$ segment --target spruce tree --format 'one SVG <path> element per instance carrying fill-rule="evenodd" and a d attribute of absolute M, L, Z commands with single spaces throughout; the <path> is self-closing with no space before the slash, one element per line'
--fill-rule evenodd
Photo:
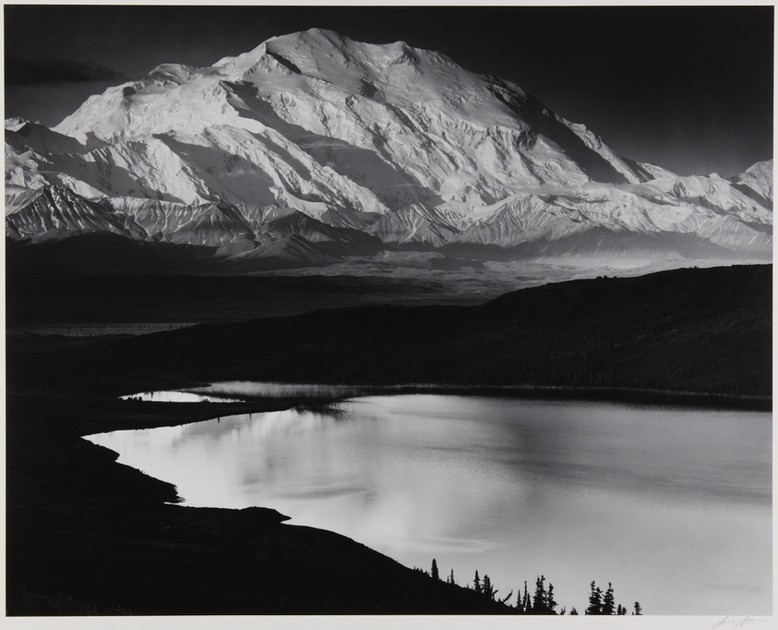
<path fill-rule="evenodd" d="M 450 584 L 456 584 L 454 574 L 453 568 L 452 568 L 448 577 L 447 582 Z"/>
<path fill-rule="evenodd" d="M 483 578 L 482 587 L 482 591 L 489 599 L 493 599 L 497 591 L 494 589 L 488 574 L 485 574 Z"/>
<path fill-rule="evenodd" d="M 610 582 L 608 584 L 608 588 L 605 593 L 604 597 L 602 601 L 602 611 L 601 611 L 603 615 L 613 615 L 615 611 L 614 608 L 615 601 L 613 588 Z"/>
<path fill-rule="evenodd" d="M 523 608 L 525 613 L 531 613 L 531 605 L 530 596 L 528 592 L 527 580 L 524 583 L 524 593 Z"/>
<path fill-rule="evenodd" d="M 589 605 L 585 612 L 588 615 L 598 615 L 602 614 L 602 594 L 601 589 L 597 587 L 595 581 L 591 581 L 591 590 L 589 598 Z"/>
<path fill-rule="evenodd" d="M 474 590 L 479 593 L 483 591 L 482 590 L 481 581 L 477 570 L 476 569 L 475 573 L 473 585 L 473 590 Z"/>
<path fill-rule="evenodd" d="M 536 587 L 532 609 L 533 613 L 538 614 L 546 612 L 546 600 L 545 577 L 541 576 L 536 579 Z"/>
<path fill-rule="evenodd" d="M 436 580 L 439 580 L 439 573 L 437 564 L 435 558 L 433 558 L 431 568 L 431 577 Z"/>
<path fill-rule="evenodd" d="M 636 601 L 634 604 L 634 615 L 642 615 L 642 608 L 639 602 Z"/>
<path fill-rule="evenodd" d="M 549 583 L 546 599 L 546 606 L 545 606 L 547 614 L 556 614 L 555 609 L 558 603 L 554 600 L 553 589 L 553 584 Z"/>
<path fill-rule="evenodd" d="M 577 609 L 574 607 L 572 607 L 570 613 L 571 617 L 573 615 L 578 615 Z"/>

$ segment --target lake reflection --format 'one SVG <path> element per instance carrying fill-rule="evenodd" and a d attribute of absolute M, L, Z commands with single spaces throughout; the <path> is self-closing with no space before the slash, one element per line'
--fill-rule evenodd
<path fill-rule="evenodd" d="M 190 391 L 205 394 L 240 396 L 246 398 L 276 398 L 299 397 L 339 399 L 360 395 L 364 388 L 343 385 L 294 383 L 261 382 L 253 381 L 228 381 L 210 384 L 204 387 L 192 388 Z"/>
<path fill-rule="evenodd" d="M 233 416 L 175 427 L 99 434 L 86 438 L 120 453 L 119 461 L 175 484 L 186 505 L 232 507 L 267 506 L 293 517 L 291 522 L 337 531 L 412 566 L 428 567 L 434 556 L 443 575 L 453 567 L 458 583 L 470 582 L 475 569 L 489 574 L 502 595 L 543 573 L 553 582 L 557 601 L 584 611 L 589 581 L 613 582 L 617 601 L 629 606 L 639 599 L 648 614 L 770 614 L 771 605 L 771 437 L 770 414 L 668 409 L 592 403 L 543 402 L 477 397 L 417 395 L 358 398 L 319 412 L 296 410 Z"/>
<path fill-rule="evenodd" d="M 181 390 L 166 390 L 142 392 L 121 396 L 122 400 L 135 400 L 147 402 L 186 403 L 215 402 L 244 402 L 251 399 L 262 398 L 298 398 L 339 399 L 361 395 L 365 392 L 365 388 L 339 385 L 299 384 L 246 381 L 227 381 Z"/>
<path fill-rule="evenodd" d="M 186 391 L 174 390 L 163 390 L 157 391 L 141 392 L 133 394 L 121 396 L 121 400 L 133 400 L 147 402 L 180 403 L 225 402 L 241 402 L 241 399 L 231 398 L 224 396 L 213 396 Z"/>

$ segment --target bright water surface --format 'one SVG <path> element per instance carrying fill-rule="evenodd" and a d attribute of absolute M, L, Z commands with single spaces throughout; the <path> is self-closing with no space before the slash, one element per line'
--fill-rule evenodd
<path fill-rule="evenodd" d="M 92 435 L 87 439 L 120 453 L 119 461 L 175 484 L 186 505 L 238 508 L 255 505 L 270 507 L 292 517 L 292 523 L 316 526 L 344 534 L 411 566 L 428 568 L 434 556 L 443 576 L 453 567 L 458 583 L 471 582 L 474 570 L 489 574 L 502 595 L 543 573 L 554 585 L 557 602 L 584 610 L 590 581 L 613 582 L 617 601 L 630 607 L 638 599 L 647 614 L 769 614 L 771 609 L 771 421 L 768 413 L 657 408 L 600 403 L 548 402 L 468 396 L 406 395 L 353 398 L 323 411 L 294 410 L 233 416 L 174 427 Z"/>
<path fill-rule="evenodd" d="M 201 402 L 243 402 L 258 398 L 300 398 L 339 399 L 361 395 L 366 389 L 357 387 L 337 385 L 305 384 L 241 381 L 226 381 L 182 390 L 167 390 L 143 392 L 121 396 L 125 400 L 136 400 L 148 402 L 184 403 Z"/>

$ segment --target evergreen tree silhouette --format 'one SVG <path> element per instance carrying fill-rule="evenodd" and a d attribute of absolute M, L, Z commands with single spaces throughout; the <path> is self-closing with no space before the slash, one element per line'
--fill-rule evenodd
<path fill-rule="evenodd" d="M 598 615 L 602 614 L 602 594 L 601 589 L 597 587 L 595 581 L 591 581 L 591 590 L 589 598 L 589 605 L 585 612 L 588 615 Z"/>
<path fill-rule="evenodd" d="M 547 594 L 545 586 L 545 576 L 542 575 L 536 579 L 536 585 L 532 609 L 533 613 L 540 614 L 547 612 Z"/>
<path fill-rule="evenodd" d="M 482 592 L 490 599 L 494 599 L 494 595 L 498 592 L 494 589 L 488 574 L 484 574 L 482 585 Z"/>
<path fill-rule="evenodd" d="M 546 597 L 546 603 L 545 607 L 548 614 L 556 614 L 555 609 L 558 603 L 554 600 L 553 589 L 553 585 L 549 581 L 549 585 Z"/>
<path fill-rule="evenodd" d="M 606 615 L 613 615 L 615 611 L 614 608 L 615 601 L 613 588 L 611 583 L 609 581 L 608 585 L 608 589 L 606 591 L 602 601 L 602 607 L 601 614 Z"/>
<path fill-rule="evenodd" d="M 545 575 L 541 575 L 536 578 L 534 595 L 530 596 L 527 580 L 524 581 L 524 590 L 518 589 L 516 593 L 515 614 L 523 614 L 580 615 L 574 606 L 569 609 L 565 606 L 557 612 L 558 603 L 555 599 L 553 583 L 549 582 L 547 587 Z M 628 609 L 621 604 L 616 604 L 613 585 L 610 581 L 605 593 L 592 580 L 590 587 L 588 607 L 584 611 L 584 615 L 628 615 Z M 513 589 L 503 598 L 497 598 L 498 591 L 486 572 L 482 579 L 477 569 L 474 574 L 472 590 L 482 594 L 494 601 L 512 608 L 508 603 L 514 595 Z M 436 558 L 432 558 L 430 574 L 415 566 L 414 570 L 439 580 L 440 576 Z M 642 606 L 636 600 L 632 615 L 643 615 Z M 456 584 L 453 567 L 445 580 L 448 584 Z M 468 583 L 465 588 L 471 588 Z"/>

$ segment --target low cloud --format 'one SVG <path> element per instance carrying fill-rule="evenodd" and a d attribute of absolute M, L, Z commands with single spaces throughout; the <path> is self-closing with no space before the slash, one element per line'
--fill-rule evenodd
<path fill-rule="evenodd" d="M 27 86 L 93 82 L 98 81 L 110 81 L 121 82 L 132 79 L 127 74 L 100 65 L 59 59 L 34 59 L 21 57 L 7 56 L 5 62 L 5 80 L 7 85 Z"/>

